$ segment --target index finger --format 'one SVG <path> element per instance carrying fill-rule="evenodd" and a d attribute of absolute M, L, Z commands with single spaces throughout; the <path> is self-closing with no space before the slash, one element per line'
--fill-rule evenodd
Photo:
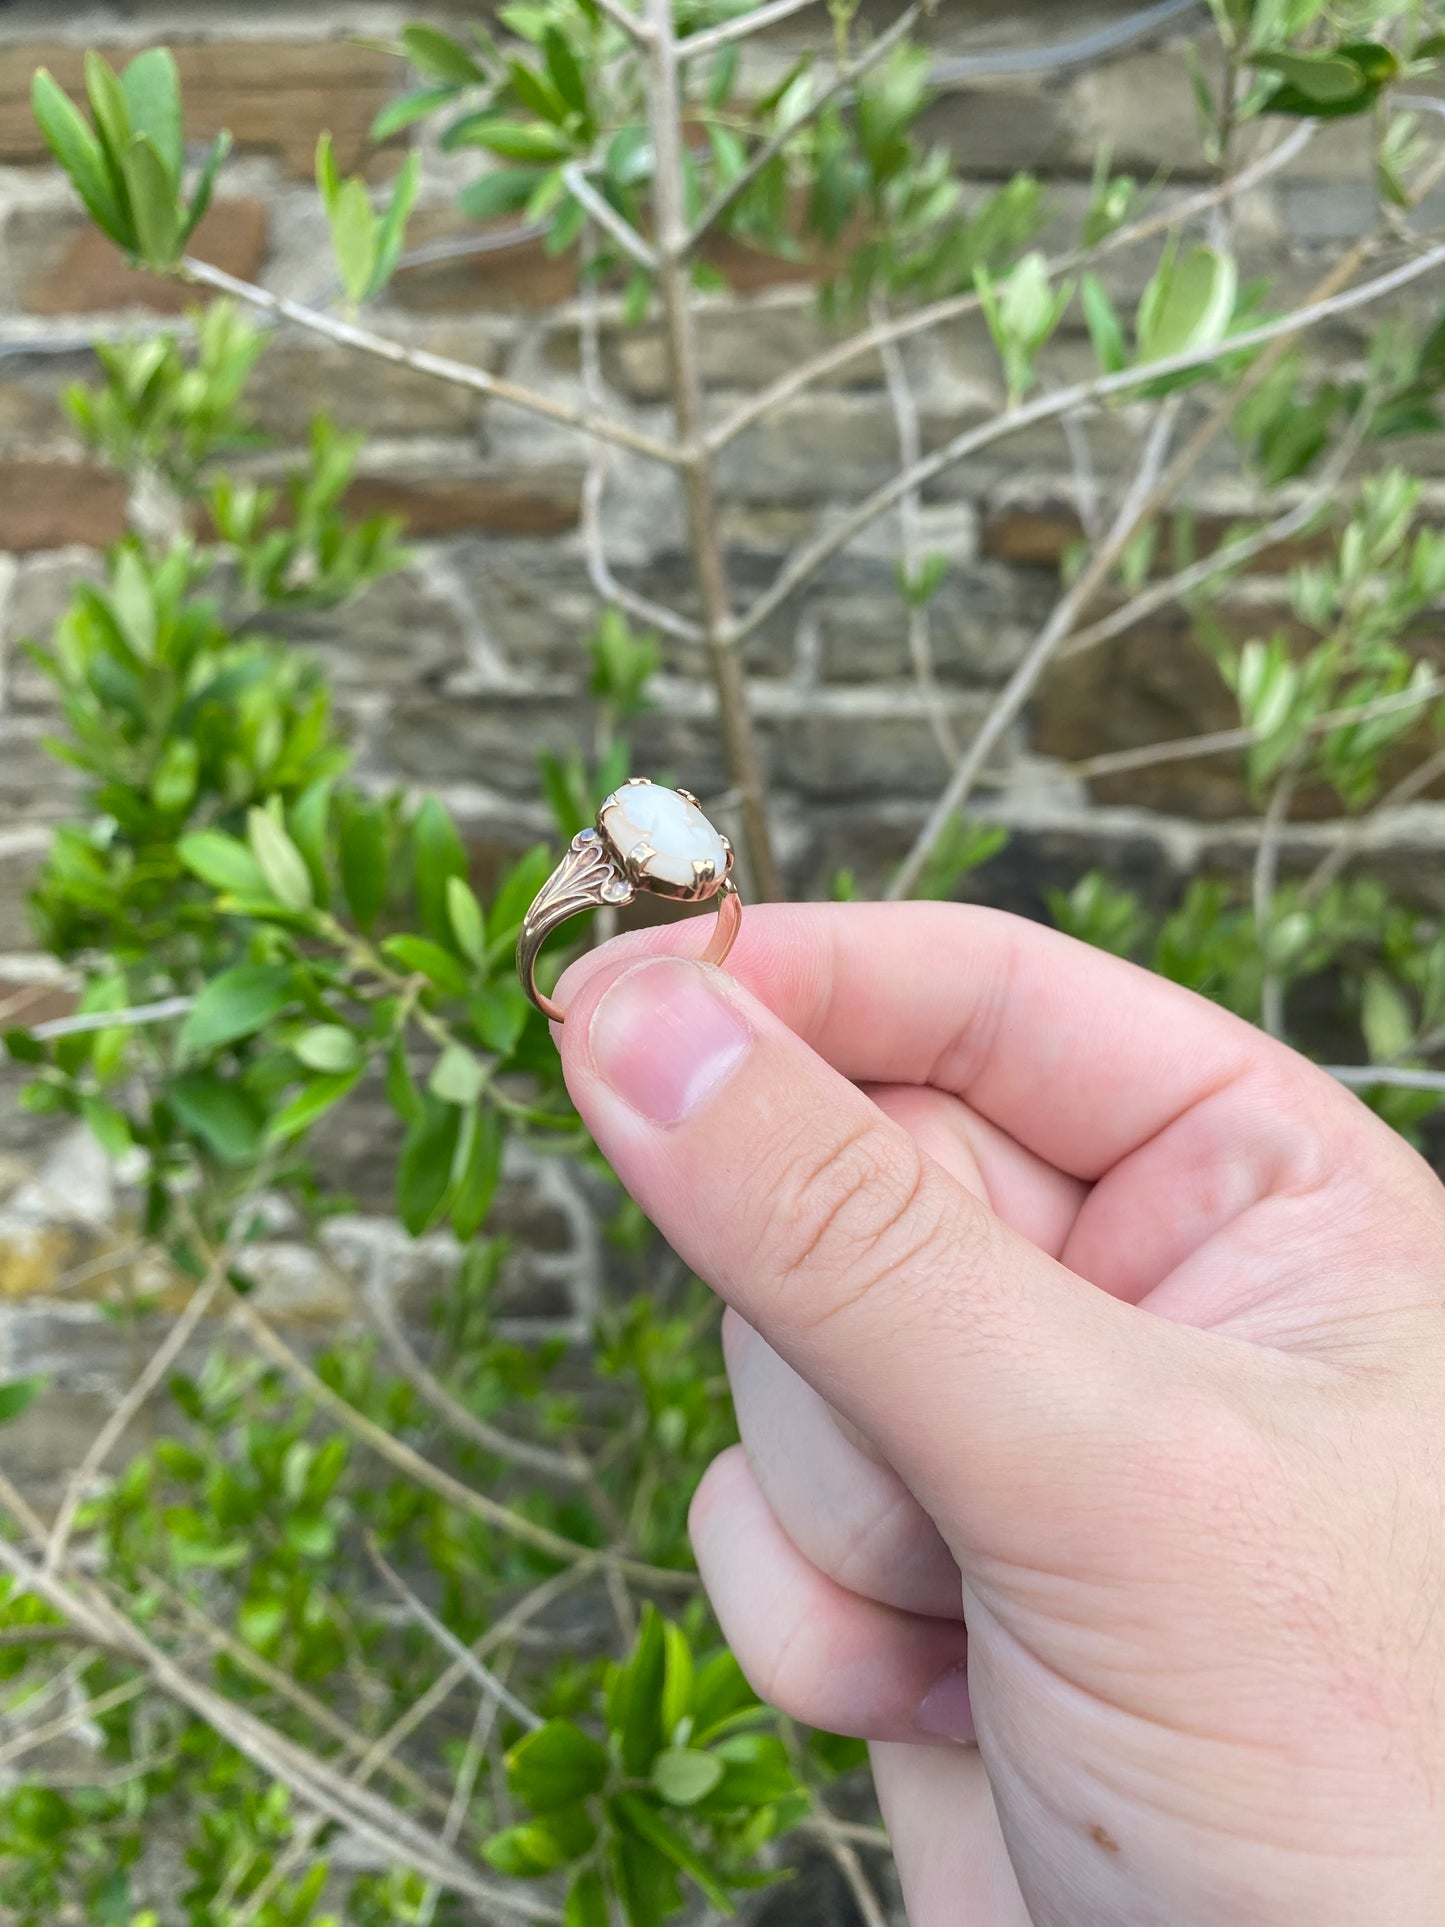
<path fill-rule="evenodd" d="M 952 1092 L 1056 1169 L 1094 1180 L 1197 1104 L 1234 1084 L 1268 1083 L 1281 1116 L 1315 1122 L 1323 1112 L 1367 1114 L 1325 1074 L 1233 1014 L 1151 972 L 1026 919 L 972 905 L 915 902 L 751 906 L 727 969 L 821 1056 L 853 1082 L 915 1083 Z M 693 951 L 696 938 L 682 925 L 636 932 L 606 947 L 608 955 Z M 594 965 L 591 956 L 569 970 L 563 984 L 572 989 Z"/>

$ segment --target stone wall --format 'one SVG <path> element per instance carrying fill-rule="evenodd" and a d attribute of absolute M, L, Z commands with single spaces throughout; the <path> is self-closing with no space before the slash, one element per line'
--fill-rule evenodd
<path fill-rule="evenodd" d="M 65 991 L 30 948 L 23 893 L 73 790 L 41 745 L 54 720 L 44 686 L 20 654 L 127 521 L 125 490 L 77 445 L 59 403 L 62 386 L 91 372 L 90 337 L 153 328 L 179 308 L 178 289 L 134 274 L 87 225 L 47 160 L 29 114 L 28 81 L 42 61 L 73 85 L 86 43 L 124 52 L 164 39 L 178 50 L 193 135 L 231 127 L 238 149 L 196 246 L 206 258 L 286 295 L 327 299 L 329 248 L 310 175 L 315 136 L 330 128 L 343 166 L 388 173 L 396 150 L 369 157 L 364 134 L 377 108 L 405 83 L 401 63 L 365 42 L 394 30 L 411 10 L 370 0 L 234 8 L 206 0 L 76 6 L 41 0 L 0 11 L 0 1006 L 31 1021 L 62 1006 Z M 297 618 L 291 633 L 327 663 L 366 779 L 438 788 L 474 844 L 479 870 L 546 829 L 534 759 L 588 724 L 581 642 L 596 613 L 579 528 L 583 459 L 572 436 L 498 404 L 286 331 L 261 366 L 258 401 L 273 463 L 301 441 L 316 406 L 371 435 L 356 503 L 403 513 L 416 541 L 410 569 L 338 614 Z M 844 862 L 868 890 L 905 848 L 945 775 L 892 580 L 898 525 L 881 522 L 757 634 L 747 656 L 787 875 L 798 893 L 819 893 Z M 1168 609 L 1118 642 L 1061 667 L 1006 746 L 1002 780 L 979 806 L 1016 829 L 1009 852 L 977 877 L 981 893 L 1024 910 L 1095 862 L 1162 895 L 1197 863 L 1242 864 L 1254 838 L 1237 767 L 1217 759 L 1088 787 L 1061 773 L 1066 761 L 1228 721 L 1225 691 Z M 943 703 L 956 731 L 967 734 L 1049 610 L 1077 517 L 1069 449 L 1052 426 L 1016 436 L 933 486 L 922 507 L 922 544 L 952 564 L 930 618 Z M 983 79 L 952 90 L 931 112 L 931 128 L 981 186 L 1025 165 L 1044 174 L 1061 217 L 1079 212 L 1099 149 L 1176 195 L 1199 170 L 1187 71 L 1175 44 L 1149 44 L 1066 74 Z M 788 550 L 897 465 L 897 424 L 879 365 L 867 359 L 764 421 L 729 453 L 719 481 L 737 596 L 764 587 Z M 571 265 L 526 242 L 408 267 L 374 318 L 396 336 L 574 398 L 580 393 L 577 291 Z M 1359 126 L 1320 133 L 1296 166 L 1237 210 L 1245 270 L 1267 270 L 1286 296 L 1310 287 L 1330 249 L 1374 222 L 1374 194 Z M 27 1299 L 54 1269 L 83 1265 L 110 1216 L 73 1175 L 80 1149 L 15 1111 L 8 1086 L 0 1094 L 0 1167 L 15 1224 L 39 1227 L 0 1267 L 0 1294 Z M 709 398 L 721 409 L 823 343 L 810 286 L 788 265 L 732 249 L 723 264 L 737 292 L 702 317 Z M 669 478 L 637 459 L 613 460 L 603 512 L 611 566 L 637 589 L 687 607 L 692 595 L 680 506 Z M 696 655 L 673 646 L 640 739 L 640 760 L 711 796 L 726 788 L 708 683 Z M 994 358 L 977 326 L 912 343 L 905 358 L 926 447 L 999 404 Z M 930 27 L 942 54 L 1070 36 L 1128 12 L 1121 0 L 953 3 Z M 602 363 L 609 407 L 656 431 L 667 423 L 663 346 L 654 327 L 624 331 L 603 307 Z M 1425 801 L 1387 826 L 1385 868 L 1441 901 L 1445 806 Z M 435 158 L 410 244 L 423 249 L 465 233 L 451 203 L 459 168 Z M 1106 489 L 1136 454 L 1139 424 L 1127 407 L 1086 423 L 1093 466 Z M 0 1323 L 13 1362 L 64 1354 L 84 1309 L 45 1307 L 43 1331 Z M 1241 507 L 1224 467 L 1204 468 L 1194 493 L 1204 529 Z M 1279 589 L 1266 572 L 1220 613 L 1239 627 L 1267 624 Z M 758 76 L 788 60 L 812 22 L 806 13 L 777 32 L 753 61 Z M 1105 276 L 1120 293 L 1137 294 L 1151 250 L 1115 256 Z M 1060 377 L 1092 365 L 1085 341 L 1065 337 L 1053 363 Z M 1321 347 L 1340 363 L 1359 356 L 1360 332 L 1344 324 Z M 1442 448 L 1422 442 L 1394 452 L 1436 475 Z M 63 1465 L 72 1435 L 62 1429 L 36 1464 Z M 1328 824 L 1306 822 L 1293 837 L 1300 850 L 1329 838 Z M 104 1400 L 105 1371 L 72 1394 Z M 61 1195 L 76 1225 L 43 1205 Z"/>

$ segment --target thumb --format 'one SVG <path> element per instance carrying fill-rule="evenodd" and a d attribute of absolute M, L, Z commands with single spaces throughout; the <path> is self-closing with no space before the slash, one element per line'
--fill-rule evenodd
<path fill-rule="evenodd" d="M 970 1552 L 1032 1560 L 1068 1549 L 1039 1536 L 1096 1531 L 1097 1505 L 1131 1483 L 1127 1466 L 1179 1435 L 1181 1388 L 1198 1374 L 1199 1335 L 1150 1317 L 1087 1284 L 1002 1224 L 870 1100 L 805 1045 L 734 979 L 695 963 L 667 957 L 593 967 L 574 992 L 559 1040 L 570 1094 L 617 1175 L 678 1253 L 832 1405 L 872 1438 L 936 1519 L 960 1559 Z"/>

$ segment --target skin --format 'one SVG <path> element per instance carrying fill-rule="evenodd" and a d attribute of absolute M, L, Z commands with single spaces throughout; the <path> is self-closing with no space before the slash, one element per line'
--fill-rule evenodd
<path fill-rule="evenodd" d="M 607 944 L 567 973 L 557 1037 L 572 1098 L 624 1183 L 686 1261 L 727 1301 L 727 1350 L 743 1442 L 711 1467 L 692 1510 L 696 1556 L 723 1628 L 757 1690 L 800 1720 L 868 1738 L 913 1927 L 1220 1927 L 1440 1923 L 1445 1899 L 1445 1192 L 1427 1166 L 1353 1097 L 1288 1049 L 1184 990 L 1043 928 L 968 906 L 912 904 L 750 908 L 727 975 L 681 960 L 697 935 L 674 927 Z"/>

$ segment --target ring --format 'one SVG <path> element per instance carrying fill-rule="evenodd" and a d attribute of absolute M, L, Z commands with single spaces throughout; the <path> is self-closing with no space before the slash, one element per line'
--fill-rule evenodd
<path fill-rule="evenodd" d="M 717 923 L 701 962 L 716 966 L 726 960 L 741 924 L 741 902 L 730 874 L 734 861 L 731 843 L 710 824 L 694 795 L 633 776 L 603 801 L 597 812 L 596 827 L 581 830 L 532 903 L 521 925 L 515 964 L 522 985 L 532 1003 L 552 1021 L 565 1022 L 565 1012 L 536 987 L 535 967 L 543 941 L 565 920 L 588 909 L 626 904 L 640 891 L 685 902 L 717 901 Z"/>

